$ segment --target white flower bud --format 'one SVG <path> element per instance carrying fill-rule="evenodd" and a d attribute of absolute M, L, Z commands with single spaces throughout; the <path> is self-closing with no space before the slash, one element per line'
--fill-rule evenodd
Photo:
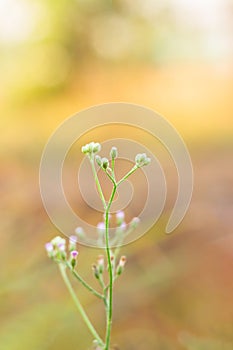
<path fill-rule="evenodd" d="M 118 154 L 117 148 L 116 147 L 112 147 L 110 152 L 110 156 L 112 160 L 113 159 L 117 158 Z"/>
<path fill-rule="evenodd" d="M 139 224 L 140 223 L 140 219 L 138 217 L 134 217 L 131 221 L 130 223 L 130 227 L 132 228 L 136 228 Z"/>
<path fill-rule="evenodd" d="M 109 163 L 108 159 L 104 157 L 103 159 L 102 157 L 102 166 L 104 170 L 105 168 L 105 170 L 109 167 Z"/>
<path fill-rule="evenodd" d="M 101 167 L 102 165 L 102 160 L 100 156 L 98 155 L 96 155 L 95 158 L 97 164 Z"/>
<path fill-rule="evenodd" d="M 101 149 L 101 145 L 98 143 L 92 142 L 83 146 L 82 147 L 81 149 L 84 154 L 89 154 L 89 155 L 99 152 Z"/>

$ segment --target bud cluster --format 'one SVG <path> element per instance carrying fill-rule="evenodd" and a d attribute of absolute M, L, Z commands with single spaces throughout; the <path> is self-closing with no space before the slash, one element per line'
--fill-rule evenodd
<path fill-rule="evenodd" d="M 100 144 L 95 142 L 92 142 L 83 146 L 82 147 L 82 153 L 89 155 L 91 155 L 97 153 L 101 150 L 101 146 Z"/>
<path fill-rule="evenodd" d="M 146 166 L 147 165 L 151 162 L 151 158 L 147 157 L 148 156 L 144 153 L 140 154 L 137 154 L 135 158 L 135 162 L 138 167 Z"/>

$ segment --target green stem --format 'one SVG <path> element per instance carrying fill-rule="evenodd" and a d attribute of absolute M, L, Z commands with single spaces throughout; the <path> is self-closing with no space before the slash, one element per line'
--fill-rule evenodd
<path fill-rule="evenodd" d="M 112 321 L 112 309 L 113 289 L 113 272 L 111 262 L 111 257 L 109 243 L 109 210 L 111 206 L 117 187 L 118 186 L 114 185 L 112 192 L 105 214 L 105 233 L 106 247 L 106 251 L 108 262 L 109 280 L 108 297 L 109 295 L 108 306 L 106 310 L 107 314 L 106 332 L 105 349 L 105 350 L 109 350 L 110 342 L 111 331 Z"/>
<path fill-rule="evenodd" d="M 94 163 L 94 159 L 92 158 L 90 158 L 90 162 L 91 164 L 92 170 L 94 177 L 97 187 L 98 191 L 104 207 L 105 210 L 106 208 L 106 203 L 103 193 L 99 180 L 96 170 Z"/>
<path fill-rule="evenodd" d="M 112 158 L 111 164 L 112 172 L 114 180 L 115 180 L 115 158 Z"/>
<path fill-rule="evenodd" d="M 63 279 L 67 287 L 74 302 L 82 317 L 88 328 L 94 337 L 98 342 L 100 346 L 104 347 L 105 345 L 104 343 L 93 326 L 88 317 L 79 300 L 74 291 L 66 273 L 66 265 L 59 263 L 59 268 Z"/>
<path fill-rule="evenodd" d="M 104 300 L 104 296 L 98 292 L 93 288 L 86 282 L 83 279 L 78 273 L 74 270 L 69 262 L 66 263 L 67 266 L 71 271 L 74 276 L 78 279 L 81 284 L 93 294 L 97 297 L 103 300 Z"/>
<path fill-rule="evenodd" d="M 134 165 L 134 167 L 120 180 L 116 185 L 118 186 L 125 180 L 134 172 L 139 168 L 137 165 Z"/>
<path fill-rule="evenodd" d="M 116 186 L 116 182 L 113 176 L 110 175 L 107 171 L 108 170 L 104 170 L 106 174 L 112 182 L 114 186 Z"/>

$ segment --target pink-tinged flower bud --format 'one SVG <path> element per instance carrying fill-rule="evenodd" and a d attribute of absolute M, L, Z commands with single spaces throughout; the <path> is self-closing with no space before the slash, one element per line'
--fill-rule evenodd
<path fill-rule="evenodd" d="M 97 262 L 99 273 L 102 274 L 104 270 L 104 257 L 103 255 L 99 255 L 97 259 Z"/>
<path fill-rule="evenodd" d="M 65 248 L 65 244 L 61 243 L 60 242 L 57 246 L 58 251 L 61 252 L 65 252 L 66 246 Z"/>
<path fill-rule="evenodd" d="M 74 250 L 70 252 L 70 262 L 73 269 L 75 267 L 77 263 L 77 258 L 79 253 L 77 252 L 79 251 Z"/>
<path fill-rule="evenodd" d="M 103 222 L 99 222 L 101 223 L 98 223 L 97 227 L 97 231 L 100 236 L 103 236 L 105 233 L 105 223 Z"/>
<path fill-rule="evenodd" d="M 120 226 L 117 227 L 115 233 L 117 234 L 115 235 L 120 235 L 124 233 L 126 231 L 127 225 L 124 221 Z"/>
<path fill-rule="evenodd" d="M 123 255 L 120 259 L 119 263 L 116 270 L 116 273 L 118 276 L 121 275 L 124 270 L 124 269 L 126 262 L 126 257 L 124 256 Z"/>
<path fill-rule="evenodd" d="M 78 236 L 76 237 L 83 238 L 85 237 L 85 233 L 82 227 L 77 227 L 75 230 L 75 234 Z"/>
<path fill-rule="evenodd" d="M 47 252 L 49 257 L 52 257 L 53 256 L 54 248 L 52 243 L 50 242 L 49 242 L 45 244 L 45 248 Z"/>
<path fill-rule="evenodd" d="M 77 259 L 79 253 L 77 252 L 79 251 L 73 250 L 70 254 L 70 255 L 72 258 L 73 259 Z"/>
<path fill-rule="evenodd" d="M 69 250 L 71 251 L 76 250 L 77 236 L 71 235 L 69 238 Z"/>
<path fill-rule="evenodd" d="M 124 222 L 125 215 L 124 211 L 119 211 L 116 213 L 116 217 L 117 225 L 121 226 L 120 225 Z"/>
<path fill-rule="evenodd" d="M 131 221 L 130 223 L 130 227 L 133 228 L 139 227 L 138 226 L 140 222 L 140 219 L 138 217 L 134 217 Z"/>

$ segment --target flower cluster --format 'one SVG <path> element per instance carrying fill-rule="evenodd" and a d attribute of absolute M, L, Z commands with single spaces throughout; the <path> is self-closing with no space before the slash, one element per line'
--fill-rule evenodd
<path fill-rule="evenodd" d="M 68 261 L 67 260 L 67 255 L 66 240 L 62 238 L 58 236 L 54 238 L 49 242 L 45 244 L 45 248 L 49 257 L 59 263 Z M 69 256 L 68 260 L 73 268 L 75 267 L 77 262 L 78 252 L 76 249 L 77 237 L 75 236 L 70 236 L 69 241 L 68 252 L 69 250 Z"/>

